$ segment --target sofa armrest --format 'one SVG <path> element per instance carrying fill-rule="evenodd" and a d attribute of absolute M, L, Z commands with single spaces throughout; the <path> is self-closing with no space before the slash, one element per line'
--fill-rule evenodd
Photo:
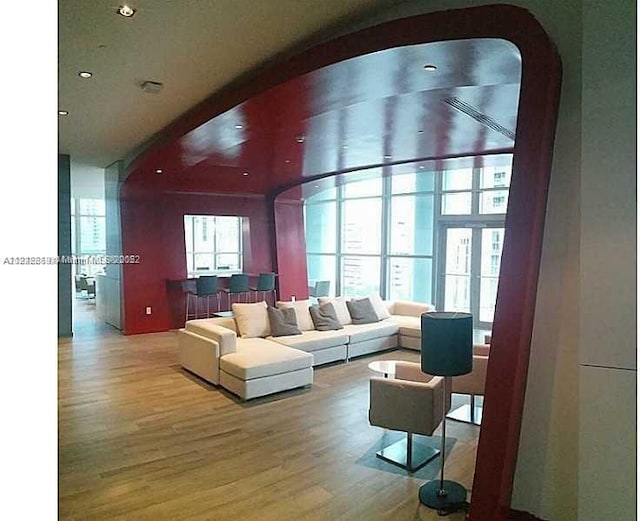
<path fill-rule="evenodd" d="M 442 392 L 443 378 L 435 377 L 428 382 L 414 382 L 389 378 L 372 377 L 370 381 L 370 399 L 369 420 L 372 425 L 390 429 L 426 435 L 431 435 L 441 422 L 442 418 Z"/>
<path fill-rule="evenodd" d="M 419 317 L 423 313 L 431 311 L 435 311 L 435 307 L 430 304 L 406 301 L 394 301 L 392 310 L 393 308 L 392 314 L 399 315 Z"/>
<path fill-rule="evenodd" d="M 195 334 L 215 341 L 219 346 L 219 356 L 237 352 L 237 335 L 235 331 L 220 325 L 212 319 L 200 319 L 189 321 L 185 324 L 185 330 Z"/>
<path fill-rule="evenodd" d="M 210 382 L 215 384 L 219 384 L 219 361 L 220 353 L 219 344 L 213 340 L 188 331 L 184 329 L 180 329 L 178 333 L 179 359 L 181 366 L 193 373 Z"/>

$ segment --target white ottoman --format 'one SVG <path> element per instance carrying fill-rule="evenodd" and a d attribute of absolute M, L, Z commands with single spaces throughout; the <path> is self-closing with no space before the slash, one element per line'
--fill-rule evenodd
<path fill-rule="evenodd" d="M 245 400 L 303 386 L 311 385 L 313 381 L 313 356 L 309 353 L 294 349 L 260 338 L 237 338 L 237 351 L 220 357 L 220 384 L 224 387 Z"/>

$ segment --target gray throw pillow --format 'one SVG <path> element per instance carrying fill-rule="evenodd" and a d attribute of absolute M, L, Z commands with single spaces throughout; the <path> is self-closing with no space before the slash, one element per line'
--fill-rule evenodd
<path fill-rule="evenodd" d="M 335 309 L 331 303 L 326 303 L 319 306 L 311 306 L 309 309 L 310 314 L 316 330 L 321 331 L 338 330 L 343 328 L 343 326 L 338 319 Z"/>
<path fill-rule="evenodd" d="M 378 316 L 369 298 L 365 298 L 358 300 L 351 300 L 346 302 L 349 313 L 351 316 L 353 324 L 364 324 L 378 322 L 379 320 Z"/>
<path fill-rule="evenodd" d="M 298 326 L 294 308 L 286 308 L 280 309 L 269 306 L 267 309 L 271 332 L 272 337 L 294 335 L 298 335 L 302 334 Z"/>

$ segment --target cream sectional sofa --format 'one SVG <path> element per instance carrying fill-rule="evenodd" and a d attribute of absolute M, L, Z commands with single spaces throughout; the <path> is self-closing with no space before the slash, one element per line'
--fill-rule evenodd
<path fill-rule="evenodd" d="M 357 325 L 344 318 L 344 329 L 332 331 L 319 331 L 309 328 L 304 318 L 298 319 L 298 325 L 304 324 L 301 335 L 257 338 L 243 338 L 238 335 L 238 325 L 234 318 L 221 318 L 201 319 L 188 321 L 178 334 L 180 363 L 187 370 L 212 383 L 223 387 L 245 400 L 281 391 L 309 385 L 313 382 L 313 367 L 331 362 L 348 360 L 353 357 L 399 347 L 420 349 L 420 314 L 435 309 L 430 305 L 403 301 L 385 302 L 390 317 L 374 323 Z M 304 306 L 303 301 L 299 301 L 297 306 Z"/>

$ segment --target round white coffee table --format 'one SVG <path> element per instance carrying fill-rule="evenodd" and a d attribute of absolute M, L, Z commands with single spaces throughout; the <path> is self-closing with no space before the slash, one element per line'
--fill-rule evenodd
<path fill-rule="evenodd" d="M 368 364 L 369 369 L 375 372 L 383 374 L 385 378 L 390 377 L 388 376 L 395 377 L 395 372 L 396 364 L 401 361 L 395 360 L 377 360 L 379 361 L 374 361 Z"/>

